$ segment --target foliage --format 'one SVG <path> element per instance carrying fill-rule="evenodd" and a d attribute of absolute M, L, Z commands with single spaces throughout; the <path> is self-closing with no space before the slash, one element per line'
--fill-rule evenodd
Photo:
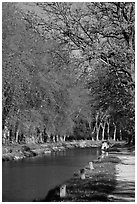
<path fill-rule="evenodd" d="M 53 54 L 52 50 L 54 50 L 61 53 L 61 48 L 57 49 L 57 44 L 52 44 L 43 40 L 35 33 L 31 30 L 27 30 L 27 24 L 23 21 L 20 13 L 16 13 L 15 5 L 4 4 L 3 11 L 3 36 L 5 36 L 3 40 L 3 129 L 6 124 L 16 132 L 18 129 L 29 136 L 37 132 L 37 128 L 43 131 L 46 127 L 47 133 L 58 134 L 64 134 L 67 129 L 72 127 L 73 123 L 67 116 L 70 102 L 69 95 L 67 88 L 68 84 L 68 77 L 64 71 L 66 68 L 58 55 L 55 56 L 55 51 Z M 7 24 L 7 18 L 9 22 Z"/>
<path fill-rule="evenodd" d="M 60 136 L 75 134 L 77 138 L 82 137 L 80 132 L 90 138 L 95 131 L 97 140 L 100 133 L 104 139 L 104 134 L 109 136 L 110 132 L 127 131 L 128 135 L 134 134 L 134 105 L 135 81 L 134 77 L 135 61 L 134 53 L 135 51 L 135 27 L 134 23 L 135 9 L 135 4 L 132 2 L 82 2 L 70 3 L 58 2 L 48 3 L 43 2 L 30 4 L 18 3 L 3 3 L 3 51 L 3 88 L 2 92 L 3 112 L 3 130 L 7 125 L 11 130 L 12 136 L 17 142 L 18 138 L 17 132 L 25 138 L 34 137 L 35 141 L 43 135 L 50 137 L 51 135 Z"/>

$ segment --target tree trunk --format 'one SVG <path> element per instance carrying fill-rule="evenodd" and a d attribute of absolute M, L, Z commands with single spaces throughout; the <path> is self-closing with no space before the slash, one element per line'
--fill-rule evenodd
<path fill-rule="evenodd" d="M 40 131 L 39 138 L 40 143 L 43 143 L 43 139 L 42 134 Z"/>
<path fill-rule="evenodd" d="M 133 32 L 133 29 L 130 37 L 129 40 L 129 51 L 132 55 L 133 58 L 131 64 L 131 74 L 132 80 L 135 84 L 135 60 L 133 56 L 135 56 L 135 52 L 133 46 L 134 30 Z"/>
<path fill-rule="evenodd" d="M 97 131 L 96 139 L 98 142 L 99 138 L 100 124 L 97 128 L 96 126 L 96 133 Z"/>
<path fill-rule="evenodd" d="M 6 144 L 6 132 L 4 128 L 2 138 L 2 144 Z"/>
<path fill-rule="evenodd" d="M 90 139 L 92 139 L 92 135 L 91 134 L 92 134 L 91 127 L 91 122 L 88 122 L 90 132 Z"/>
<path fill-rule="evenodd" d="M 113 123 L 114 125 L 114 135 L 113 140 L 116 141 L 116 127 L 115 123 Z"/>
<path fill-rule="evenodd" d="M 55 135 L 53 135 L 53 141 L 55 144 Z"/>
<path fill-rule="evenodd" d="M 102 140 L 104 140 L 105 128 L 105 123 L 103 127 L 102 125 L 103 130 L 102 133 Z"/>
<path fill-rule="evenodd" d="M 56 135 L 56 142 L 59 142 L 59 137 L 60 136 Z"/>
<path fill-rule="evenodd" d="M 93 130 L 92 133 L 93 135 L 95 133 L 96 125 L 95 125 Z"/>
<path fill-rule="evenodd" d="M 64 135 L 63 139 L 65 142 L 66 138 L 66 135 Z"/>
<path fill-rule="evenodd" d="M 110 139 L 110 134 L 109 136 L 110 128 L 110 124 L 111 123 L 107 122 L 107 127 L 108 125 L 107 130 L 108 139 Z"/>
<path fill-rule="evenodd" d="M 102 128 L 102 140 L 106 139 L 104 138 L 105 134 L 105 128 L 106 124 L 105 121 L 103 126 L 103 123 L 100 124 Z"/>
<path fill-rule="evenodd" d="M 47 133 L 47 142 L 50 142 L 50 134 Z"/>
<path fill-rule="evenodd" d="M 93 135 L 94 134 L 96 129 L 96 125 L 95 124 L 93 131 L 91 133 L 91 140 L 95 141 L 94 140 Z"/>
<path fill-rule="evenodd" d="M 10 139 L 10 131 L 11 130 L 7 129 L 6 138 L 8 142 Z"/>
<path fill-rule="evenodd" d="M 63 142 L 63 136 L 60 136 L 60 141 Z"/>
<path fill-rule="evenodd" d="M 15 139 L 16 143 L 18 143 L 19 135 L 19 130 L 17 128 L 16 134 L 16 138 Z"/>
<path fill-rule="evenodd" d="M 122 132 L 120 128 L 120 139 L 119 137 L 120 141 L 122 141 Z"/>

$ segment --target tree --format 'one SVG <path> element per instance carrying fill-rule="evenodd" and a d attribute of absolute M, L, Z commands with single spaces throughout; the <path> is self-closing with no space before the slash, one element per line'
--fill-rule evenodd
<path fill-rule="evenodd" d="M 3 129 L 9 129 L 12 134 L 12 140 L 18 142 L 24 139 L 28 141 L 32 140 L 36 142 L 43 139 L 39 138 L 42 132 L 46 132 L 49 136 L 57 134 L 63 136 L 72 131 L 73 123 L 70 116 L 71 112 L 70 108 L 71 100 L 68 88 L 73 85 L 74 77 L 70 74 L 68 62 L 69 60 L 69 56 L 66 51 L 64 53 L 63 47 L 53 40 L 45 41 L 39 34 L 34 32 L 29 26 L 29 24 L 25 21 L 21 12 L 17 9 L 16 4 L 5 3 L 3 6 L 3 79 Z"/>
<path fill-rule="evenodd" d="M 3 130 L 8 124 L 15 127 L 17 133 L 15 140 L 18 141 L 18 134 L 22 118 L 26 116 L 26 120 L 25 124 L 33 124 L 29 126 L 38 137 L 37 130 L 39 129 L 51 137 L 51 135 L 65 135 L 72 131 L 74 126 L 74 116 L 78 117 L 82 115 L 82 121 L 86 121 L 91 132 L 96 132 L 96 138 L 99 139 L 100 132 L 105 139 L 105 132 L 110 133 L 110 128 L 121 130 L 126 129 L 128 133 L 134 132 L 134 90 L 135 86 L 134 73 L 135 60 L 134 59 L 135 44 L 134 35 L 135 31 L 134 24 L 134 16 L 135 11 L 133 2 L 126 3 L 122 2 L 114 3 L 99 2 L 67 3 L 60 2 L 46 3 L 33 3 L 31 7 L 24 7 L 24 3 L 3 3 Z M 15 123 L 12 125 L 11 118 L 14 116 Z M 126 121 L 124 126 L 122 120 Z M 113 131 L 115 136 L 116 131 Z"/>
<path fill-rule="evenodd" d="M 134 26 L 135 7 L 133 2 L 122 2 L 114 3 L 116 2 L 106 3 L 102 2 L 88 3 L 60 3 L 56 2 L 52 3 L 35 3 L 41 10 L 45 12 L 45 16 L 42 17 L 36 13 L 33 19 L 31 12 L 29 16 L 35 29 L 42 30 L 42 35 L 49 38 L 49 34 L 71 52 L 73 50 L 79 50 L 83 59 L 80 61 L 87 71 L 88 79 L 90 79 L 90 75 L 94 76 L 94 70 L 98 72 L 98 66 L 101 73 L 107 71 L 105 79 L 102 79 L 101 74 L 99 79 L 98 77 L 93 81 L 96 92 L 96 96 L 93 103 L 96 107 L 103 107 L 104 113 L 109 107 L 113 109 L 116 108 L 115 114 L 111 115 L 114 120 L 118 120 L 118 117 L 122 118 L 127 120 L 131 119 L 132 123 L 131 127 L 134 129 L 134 90 L 135 84 L 134 75 L 135 59 L 134 61 L 135 41 L 135 24 Z M 87 62 L 88 66 L 83 63 L 83 60 Z M 97 79 L 99 87 L 96 87 L 96 83 Z M 112 79 L 113 84 L 109 85 Z M 88 85 L 89 89 L 93 88 Z M 113 105 L 111 103 L 113 98 Z M 103 130 L 104 132 L 104 126 L 102 126 Z M 92 69 L 91 73 L 88 72 Z M 35 25 L 34 22 L 38 22 Z M 108 87 L 110 87 L 108 91 Z"/>
<path fill-rule="evenodd" d="M 86 3 L 88 2 L 80 3 L 61 3 L 56 2 L 52 3 L 36 3 L 36 5 L 42 9 L 40 10 L 45 12 L 45 16 L 43 18 L 35 12 L 35 15 L 31 19 L 35 29 L 41 28 L 43 32 L 43 35 L 48 33 L 54 38 L 58 40 L 65 45 L 68 43 L 71 49 L 80 49 L 83 55 L 87 60 L 96 59 L 103 61 L 109 65 L 114 67 L 118 73 L 122 72 L 122 73 L 127 75 L 128 80 L 132 82 L 134 87 L 134 48 L 135 50 L 134 41 L 134 33 L 135 35 L 134 23 L 135 19 L 134 18 L 135 11 L 133 2 L 103 3 L 105 2 L 97 3 Z M 37 24 L 34 25 L 33 21 L 37 21 Z M 31 18 L 31 12 L 30 15 Z"/>

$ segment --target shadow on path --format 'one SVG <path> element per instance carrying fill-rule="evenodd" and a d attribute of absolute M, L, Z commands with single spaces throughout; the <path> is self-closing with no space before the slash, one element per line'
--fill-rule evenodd
<path fill-rule="evenodd" d="M 90 170 L 88 166 L 84 168 L 85 172 L 85 180 L 80 179 L 80 175 L 79 172 L 72 178 L 64 183 L 66 186 L 66 198 L 60 198 L 60 185 L 49 191 L 49 192 L 45 198 L 41 200 L 36 201 L 43 202 L 52 202 L 56 201 L 73 202 L 126 202 L 135 202 L 135 157 L 133 149 L 129 149 L 123 144 L 118 144 L 114 145 L 108 155 L 103 158 L 99 157 L 98 160 L 93 161 L 94 170 Z"/>

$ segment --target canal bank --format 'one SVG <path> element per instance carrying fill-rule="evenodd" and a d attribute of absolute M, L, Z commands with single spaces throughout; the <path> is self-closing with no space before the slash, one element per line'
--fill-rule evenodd
<path fill-rule="evenodd" d="M 81 179 L 81 174 L 79 170 L 70 180 L 65 182 L 51 190 L 49 192 L 45 198 L 39 201 L 48 202 L 56 201 L 73 202 L 103 202 L 101 201 L 108 202 L 135 202 L 135 154 L 134 147 L 130 147 L 123 143 L 119 144 L 117 142 L 110 150 L 109 154 L 102 156 L 98 157 L 98 159 L 93 161 L 93 169 L 90 169 L 88 165 L 84 167 L 83 171 L 85 175 L 84 179 Z M 61 189 L 65 184 L 65 196 L 62 197 L 60 193 Z M 37 201 L 39 200 L 34 200 Z"/>
<path fill-rule="evenodd" d="M 101 145 L 101 141 L 83 140 L 78 140 L 80 141 L 73 140 L 75 141 L 70 141 L 54 143 L 35 144 L 34 143 L 26 144 L 13 144 L 3 145 L 2 150 L 2 161 L 20 160 L 29 157 L 35 157 L 48 155 L 54 152 L 57 152 L 64 151 L 67 149 L 77 148 L 96 147 L 100 147 Z M 115 141 L 111 141 L 112 145 L 114 142 Z"/>

